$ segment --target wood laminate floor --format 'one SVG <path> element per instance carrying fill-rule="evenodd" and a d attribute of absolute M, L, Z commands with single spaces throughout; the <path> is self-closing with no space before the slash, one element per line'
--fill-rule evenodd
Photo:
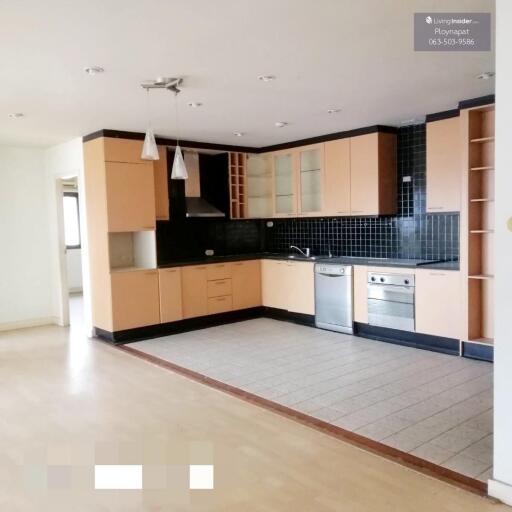
<path fill-rule="evenodd" d="M 75 324 L 71 329 L 50 326 L 0 333 L 0 405 L 0 511 L 136 512 L 145 511 L 362 511 L 436 511 L 465 512 L 506 511 L 506 507 L 424 475 L 266 410 L 139 359 L 112 346 L 85 337 L 81 328 Z M 144 464 L 144 491 L 94 491 L 93 464 Z M 189 491 L 187 478 L 189 464 L 214 464 L 215 490 Z"/>

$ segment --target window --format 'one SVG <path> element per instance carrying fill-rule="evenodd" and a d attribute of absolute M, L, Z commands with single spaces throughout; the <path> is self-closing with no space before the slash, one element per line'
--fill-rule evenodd
<path fill-rule="evenodd" d="M 74 192 L 65 192 L 63 199 L 64 226 L 65 244 L 67 249 L 73 249 L 80 248 L 81 244 L 79 220 L 79 216 L 78 193 Z"/>

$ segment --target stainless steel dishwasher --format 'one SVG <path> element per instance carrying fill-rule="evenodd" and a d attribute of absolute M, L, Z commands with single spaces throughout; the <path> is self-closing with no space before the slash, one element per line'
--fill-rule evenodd
<path fill-rule="evenodd" d="M 351 334 L 353 333 L 353 277 L 352 266 L 343 265 L 331 263 L 317 263 L 315 266 L 315 325 L 320 328 Z"/>

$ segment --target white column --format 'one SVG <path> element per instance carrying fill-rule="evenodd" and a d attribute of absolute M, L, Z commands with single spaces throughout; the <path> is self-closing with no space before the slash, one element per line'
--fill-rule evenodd
<path fill-rule="evenodd" d="M 495 240 L 495 306 L 494 423 L 494 466 L 493 479 L 489 481 L 489 494 L 512 506 L 512 319 L 512 225 L 508 228 L 507 223 L 512 217 L 512 62 L 510 57 L 512 49 L 512 32 L 509 27 L 512 20 L 512 0 L 497 0 L 496 7 L 496 177 L 495 208 L 496 215 Z"/>

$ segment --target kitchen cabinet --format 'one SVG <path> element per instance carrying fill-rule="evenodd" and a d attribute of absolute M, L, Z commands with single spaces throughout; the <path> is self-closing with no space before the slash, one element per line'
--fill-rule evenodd
<path fill-rule="evenodd" d="M 423 269 L 417 269 L 416 273 L 415 302 L 416 332 L 455 339 L 461 339 L 462 327 L 462 293 L 461 274 L 457 271 L 442 271 Z"/>
<path fill-rule="evenodd" d="M 147 163 L 148 161 L 141 159 L 143 144 L 143 140 L 124 139 L 120 138 L 104 137 L 103 142 L 104 160 L 110 162 L 135 163 Z"/>
<path fill-rule="evenodd" d="M 125 232 L 147 230 L 154 230 L 156 221 L 154 183 L 154 174 L 152 162 L 135 164 L 131 163 L 105 162 L 107 218 L 109 232 Z"/>
<path fill-rule="evenodd" d="M 262 260 L 261 265 L 261 273 L 262 301 L 264 306 L 287 310 L 289 295 L 290 297 L 289 288 L 287 266 L 287 261 L 271 260 Z"/>
<path fill-rule="evenodd" d="M 321 214 L 323 207 L 324 179 L 324 144 L 317 144 L 310 146 L 302 147 L 297 150 L 299 166 L 298 171 L 299 201 L 299 215 L 304 216 L 311 216 Z"/>
<path fill-rule="evenodd" d="M 208 299 L 208 314 L 213 314 L 224 313 L 232 310 L 232 298 L 231 294 L 226 296 L 214 297 Z"/>
<path fill-rule="evenodd" d="M 273 216 L 272 171 L 272 158 L 270 154 L 248 154 L 246 162 L 246 218 L 268 218 Z"/>
<path fill-rule="evenodd" d="M 233 309 L 236 310 L 262 306 L 261 285 L 261 264 L 259 260 L 250 260 L 252 261 L 234 262 L 232 265 L 232 289 Z"/>
<path fill-rule="evenodd" d="M 274 207 L 274 217 L 292 217 L 297 216 L 297 187 L 296 164 L 297 152 L 293 150 L 289 151 L 277 152 L 272 154 L 273 160 L 273 185 Z"/>
<path fill-rule="evenodd" d="M 160 323 L 159 291 L 158 276 L 157 270 L 138 270 L 136 271 L 122 271 L 112 272 L 111 277 L 112 309 L 112 323 L 113 331 L 119 331 L 156 324 Z"/>
<path fill-rule="evenodd" d="M 288 285 L 285 295 L 286 305 L 283 309 L 287 309 L 292 312 L 313 315 L 315 314 L 314 293 L 314 263 L 310 262 L 286 262 L 286 282 Z"/>
<path fill-rule="evenodd" d="M 169 220 L 169 199 L 168 180 L 167 157 L 167 148 L 163 146 L 159 146 L 158 149 L 160 159 L 153 162 L 154 172 L 155 207 L 156 219 L 159 220 Z"/>
<path fill-rule="evenodd" d="M 207 265 L 207 279 L 209 280 L 226 279 L 231 278 L 231 263 L 212 263 Z"/>
<path fill-rule="evenodd" d="M 396 152 L 396 134 L 377 132 L 350 138 L 350 164 L 351 168 L 350 179 L 351 216 L 391 215 L 396 214 L 397 208 L 397 175 Z"/>
<path fill-rule="evenodd" d="M 232 295 L 232 279 L 218 279 L 216 280 L 212 280 L 207 282 L 207 288 L 208 298 L 212 298 L 222 296 Z"/>
<path fill-rule="evenodd" d="M 161 269 L 158 271 L 159 283 L 160 307 L 160 319 L 161 323 L 171 322 L 183 319 L 182 296 L 181 268 L 170 268 L 168 269 Z"/>
<path fill-rule="evenodd" d="M 462 151 L 460 121 L 460 116 L 436 121 L 428 122 L 426 126 L 426 203 L 427 213 L 460 211 L 461 203 L 462 163 Z"/>
<path fill-rule="evenodd" d="M 336 140 L 327 142 L 326 141 L 324 150 L 325 180 L 325 187 L 324 214 L 336 216 L 349 215 L 351 210 L 350 191 L 350 138 Z"/>
<path fill-rule="evenodd" d="M 208 315 L 208 292 L 207 265 L 200 265 L 198 266 L 190 266 L 182 267 L 182 290 L 183 312 L 183 318 L 189 318 Z"/>
<path fill-rule="evenodd" d="M 367 290 L 368 280 L 368 266 L 353 266 L 353 288 L 354 298 L 353 302 L 354 306 L 354 321 L 357 322 L 367 324 L 368 322 L 368 313 L 367 300 L 368 294 Z"/>

